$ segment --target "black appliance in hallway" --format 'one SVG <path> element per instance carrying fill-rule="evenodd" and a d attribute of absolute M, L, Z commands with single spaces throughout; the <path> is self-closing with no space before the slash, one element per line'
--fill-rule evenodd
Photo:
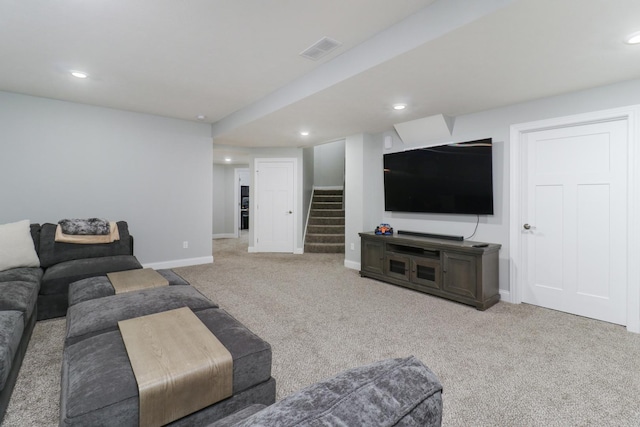
<path fill-rule="evenodd" d="M 249 229 L 249 186 L 241 186 L 241 199 L 240 226 L 241 230 Z"/>

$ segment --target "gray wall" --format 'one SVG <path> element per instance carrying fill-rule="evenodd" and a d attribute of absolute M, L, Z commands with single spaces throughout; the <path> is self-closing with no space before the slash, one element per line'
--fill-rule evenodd
<path fill-rule="evenodd" d="M 476 215 L 449 215 L 394 213 L 384 211 L 383 188 L 382 155 L 387 152 L 399 151 L 440 142 L 456 142 L 489 137 L 493 138 L 494 208 L 495 214 L 491 216 L 481 216 L 477 232 L 473 240 L 503 244 L 500 254 L 500 289 L 509 292 L 509 235 L 510 223 L 509 142 L 511 125 L 620 107 L 640 104 L 640 79 L 618 84 L 563 95 L 456 117 L 452 137 L 445 140 L 424 142 L 413 147 L 403 144 L 393 130 L 372 136 L 378 151 L 368 162 L 375 162 L 376 166 L 367 168 L 358 157 L 366 152 L 350 154 L 350 139 L 347 137 L 347 180 L 372 183 L 373 197 L 367 192 L 368 204 L 376 204 L 372 209 L 373 214 L 367 222 L 357 203 L 349 203 L 350 198 L 360 196 L 351 194 L 360 188 L 348 185 L 346 191 L 347 217 L 345 265 L 354 266 L 360 263 L 360 250 L 349 251 L 349 242 L 359 242 L 358 231 L 372 231 L 375 226 L 375 215 L 380 219 L 376 222 L 390 223 L 393 228 L 413 231 L 470 236 L 476 225 Z M 382 142 L 385 135 L 393 135 L 394 143 L 391 149 L 384 149 Z M 349 224 L 362 224 L 354 229 Z M 361 170 L 364 177 L 357 177 Z"/>
<path fill-rule="evenodd" d="M 313 174 L 313 185 L 316 187 L 333 187 L 337 186 L 341 187 L 344 185 L 345 169 L 345 140 L 342 140 L 320 145 L 314 147 L 314 156 L 313 161 L 314 167 Z"/>
<path fill-rule="evenodd" d="M 175 265 L 211 260 L 212 177 L 212 145 L 210 125 L 10 93 L 0 92 L 0 223 L 26 219 L 36 222 L 56 222 L 63 218 L 103 217 L 113 220 L 126 220 L 135 239 L 135 254 L 142 263 L 167 263 Z M 183 241 L 189 241 L 189 249 L 183 249 Z"/>
<path fill-rule="evenodd" d="M 233 226 L 234 205 L 234 169 L 229 165 L 213 164 L 212 171 L 213 171 L 212 186 L 212 206 L 213 210 L 212 217 L 212 233 L 214 237 L 227 237 L 234 232 Z"/>
<path fill-rule="evenodd" d="M 235 196 L 236 185 L 239 193 L 239 185 L 250 185 L 250 174 L 247 165 L 233 165 L 213 164 L 212 194 L 213 198 L 212 229 L 213 238 L 228 238 L 236 235 L 235 222 L 236 207 Z M 240 182 L 236 182 L 235 177 L 235 171 L 238 169 L 247 169 L 243 172 L 239 172 L 239 178 Z"/>

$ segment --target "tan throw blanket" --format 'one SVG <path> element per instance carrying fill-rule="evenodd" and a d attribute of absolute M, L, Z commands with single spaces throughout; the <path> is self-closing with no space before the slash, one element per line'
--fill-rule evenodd
<path fill-rule="evenodd" d="M 150 268 L 145 268 L 143 269 L 138 269 L 107 273 L 107 276 L 114 288 L 116 294 L 163 286 L 169 286 L 169 281 L 156 271 Z"/>
<path fill-rule="evenodd" d="M 233 392 L 233 360 L 229 352 L 189 308 L 182 308 L 118 322 L 119 326 L 139 389 L 139 425 L 143 427 L 164 425 L 231 396 Z"/>
<path fill-rule="evenodd" d="M 110 234 L 106 235 L 72 235 L 64 234 L 60 225 L 56 225 L 55 242 L 81 244 L 94 244 L 111 243 L 120 239 L 118 228 L 116 222 L 111 221 L 109 222 L 110 228 Z"/>

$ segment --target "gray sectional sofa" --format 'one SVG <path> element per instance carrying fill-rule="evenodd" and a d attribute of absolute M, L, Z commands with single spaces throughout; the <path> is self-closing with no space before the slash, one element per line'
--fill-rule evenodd
<path fill-rule="evenodd" d="M 37 263 L 31 266 L 10 268 L 0 272 L 0 423 L 4 415 L 36 320 L 65 316 L 68 304 L 68 288 L 71 283 L 84 278 L 103 275 L 109 272 L 143 268 L 133 254 L 133 237 L 129 235 L 127 222 L 121 221 L 117 223 L 121 239 L 113 243 L 81 245 L 55 242 L 55 224 L 30 224 L 29 229 Z"/>
<path fill-rule="evenodd" d="M 139 404 L 137 385 L 117 323 L 124 320 L 181 307 L 188 307 L 229 351 L 233 358 L 233 396 L 169 424 L 173 426 L 244 427 L 252 426 L 297 427 L 325 425 L 358 426 L 440 426 L 442 417 L 442 387 L 434 374 L 415 357 L 392 359 L 353 369 L 311 386 L 275 403 L 275 381 L 271 376 L 271 346 L 170 270 L 158 270 L 171 286 L 116 294 L 107 277 L 107 272 L 142 268 L 133 255 L 133 238 L 129 235 L 126 222 L 118 222 L 121 239 L 117 244 L 73 245 L 54 243 L 55 224 L 30 225 L 30 236 L 42 266 L 21 266 L 0 271 L 0 424 L 6 410 L 36 319 L 56 317 L 67 314 L 67 329 L 62 364 L 60 422 L 61 426 L 110 425 L 138 425 Z M 0 268 L 3 253 L 0 244 Z"/>

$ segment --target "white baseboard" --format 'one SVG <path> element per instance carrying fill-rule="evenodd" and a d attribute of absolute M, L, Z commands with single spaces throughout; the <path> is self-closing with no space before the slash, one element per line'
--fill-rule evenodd
<path fill-rule="evenodd" d="M 214 234 L 212 235 L 212 239 L 233 238 L 236 238 L 237 236 L 236 235 L 231 233 L 232 234 L 226 233 L 228 234 Z"/>
<path fill-rule="evenodd" d="M 347 269 L 348 268 L 356 270 L 360 270 L 361 268 L 361 263 L 353 261 L 350 261 L 345 259 L 344 261 L 344 265 Z"/>
<path fill-rule="evenodd" d="M 513 303 L 510 292 L 505 290 L 500 289 L 499 292 L 500 295 L 501 301 L 511 303 Z"/>
<path fill-rule="evenodd" d="M 142 266 L 146 268 L 159 269 L 164 269 L 182 267 L 195 265 L 208 264 L 213 263 L 213 256 L 209 256 L 207 257 L 193 258 L 152 263 L 146 263 Z"/>
<path fill-rule="evenodd" d="M 293 254 L 304 254 L 304 249 L 302 248 L 295 248 Z M 257 253 L 259 252 L 255 247 L 251 246 L 248 247 L 248 252 L 251 253 Z"/>

